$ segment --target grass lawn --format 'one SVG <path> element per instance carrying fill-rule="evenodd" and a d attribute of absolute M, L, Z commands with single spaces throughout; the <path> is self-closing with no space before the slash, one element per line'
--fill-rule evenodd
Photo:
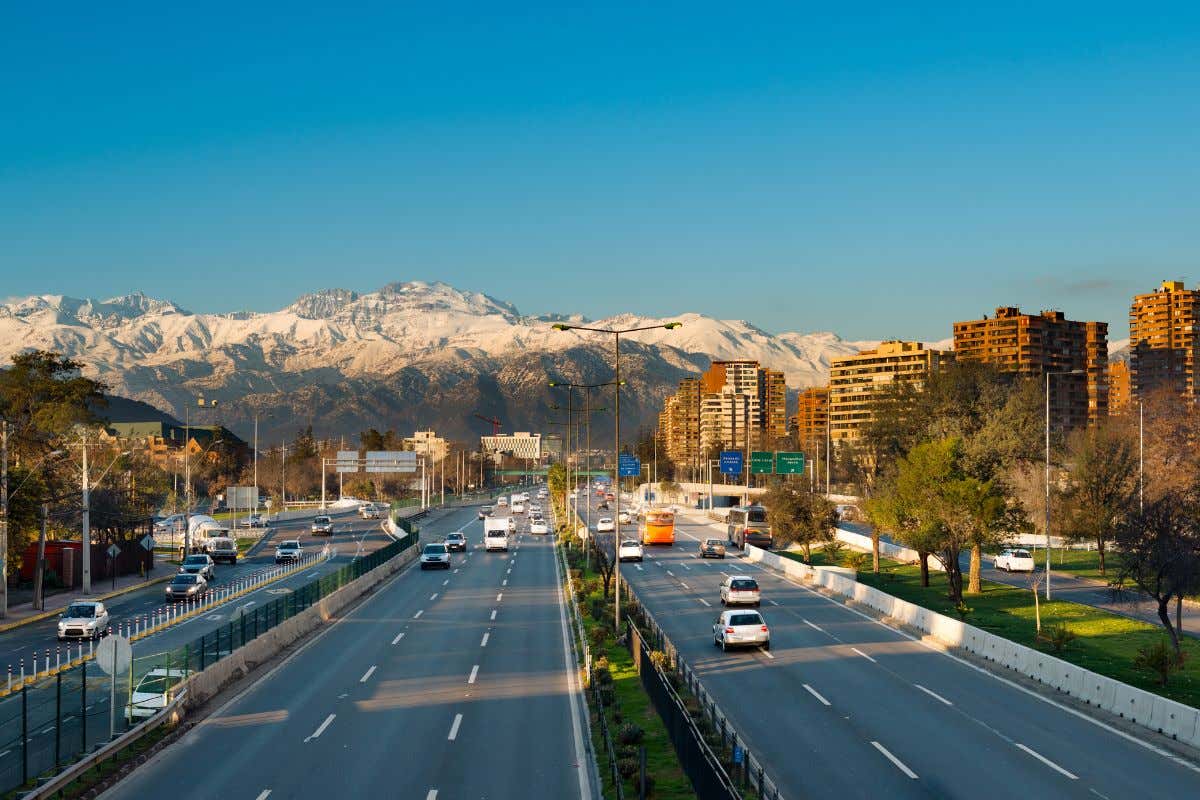
<path fill-rule="evenodd" d="M 1162 628 L 1076 603 L 1052 601 L 1041 603 L 1042 626 L 1064 623 L 1077 637 L 1057 657 L 1095 672 L 1189 705 L 1200 707 L 1200 643 L 1189 637 L 1184 637 L 1185 667 L 1172 676 L 1167 687 L 1160 687 L 1151 674 L 1133 668 L 1133 660 L 1139 648 L 1159 641 L 1166 636 Z M 984 581 L 982 594 L 965 597 L 965 603 L 973 610 L 966 616 L 966 622 L 989 632 L 1028 646 L 1049 650 L 1036 640 L 1035 608 L 1032 593 L 1026 589 Z M 877 576 L 868 569 L 859 573 L 859 581 L 900 598 L 955 618 L 957 614 L 947 598 L 947 579 L 943 573 L 930 571 L 930 588 L 921 587 L 918 566 L 881 561 L 881 573 Z"/>
<path fill-rule="evenodd" d="M 653 778 L 653 797 L 657 799 L 678 800 L 696 797 L 690 781 L 679 766 L 678 759 L 664 724 L 643 687 L 629 651 L 610 637 L 602 649 L 593 648 L 593 660 L 603 655 L 608 658 L 616 703 L 603 710 L 615 748 L 619 751 L 621 746 L 617 734 L 622 723 L 634 723 L 644 730 L 642 743 L 646 749 L 646 773 Z M 605 796 L 614 796 L 605 744 L 598 721 L 592 725 L 593 745 L 599 761 L 599 769 Z M 585 632 L 590 638 L 592 629 L 602 626 L 588 612 L 593 600 L 601 597 L 601 592 L 594 592 L 578 602 Z M 624 783 L 625 797 L 637 797 L 636 775 Z M 594 696 L 589 688 L 587 694 L 592 715 L 601 713 L 594 702 Z M 583 581 L 601 577 L 597 569 L 583 573 Z M 613 715 L 618 710 L 623 722 L 616 722 Z"/>

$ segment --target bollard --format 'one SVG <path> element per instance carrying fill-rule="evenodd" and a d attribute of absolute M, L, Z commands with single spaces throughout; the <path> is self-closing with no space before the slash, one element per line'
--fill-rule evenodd
<path fill-rule="evenodd" d="M 55 668 L 56 672 L 61 671 L 62 666 L 61 657 L 62 655 L 61 650 L 62 650 L 61 646 L 56 646 L 56 664 Z"/>
<path fill-rule="evenodd" d="M 25 683 L 25 670 L 23 657 L 20 661 L 20 683 L 23 687 Z"/>
<path fill-rule="evenodd" d="M 93 639 L 89 638 L 88 643 L 88 658 L 91 658 L 93 655 Z"/>
<path fill-rule="evenodd" d="M 31 680 L 36 680 L 38 674 L 37 661 L 37 655 L 35 650 L 32 657 L 32 661 Z"/>
<path fill-rule="evenodd" d="M 9 663 L 7 673 L 8 671 L 7 680 L 7 691 L 10 692 L 12 691 L 12 685 L 13 673 L 11 665 Z"/>
<path fill-rule="evenodd" d="M 50 654 L 49 648 L 46 648 L 45 652 L 44 667 L 45 671 L 49 676 L 50 672 L 50 662 L 49 658 Z"/>

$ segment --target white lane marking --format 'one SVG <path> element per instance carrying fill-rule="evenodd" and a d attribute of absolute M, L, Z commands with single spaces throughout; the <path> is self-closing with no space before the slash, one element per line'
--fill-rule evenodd
<path fill-rule="evenodd" d="M 446 580 L 444 580 L 442 585 L 444 586 L 448 585 L 449 581 L 448 577 Z"/>
<path fill-rule="evenodd" d="M 416 612 L 416 613 L 412 619 L 416 619 L 420 618 L 423 613 L 423 609 Z"/>
<path fill-rule="evenodd" d="M 639 564 L 636 564 L 634 565 L 638 571 L 643 571 L 643 567 Z"/>
<path fill-rule="evenodd" d="M 865 658 L 873 663 L 878 663 L 874 658 L 862 651 L 857 648 L 852 647 L 851 649 L 856 653 L 861 656 Z"/>
<path fill-rule="evenodd" d="M 685 569 L 688 569 L 690 572 L 691 567 L 687 564 L 681 562 L 681 566 Z"/>
<path fill-rule="evenodd" d="M 256 800 L 266 800 L 271 793 L 271 789 L 265 789 L 257 796 Z"/>
<path fill-rule="evenodd" d="M 458 567 L 453 570 L 453 574 L 457 574 L 459 571 Z"/>
<path fill-rule="evenodd" d="M 901 761 L 891 753 L 882 745 L 875 740 L 870 743 L 893 764 L 911 779 L 916 779 L 919 777 Z"/>
<path fill-rule="evenodd" d="M 761 653 L 766 657 L 771 660 L 775 660 L 775 656 L 768 650 L 760 650 Z"/>
<path fill-rule="evenodd" d="M 772 599 L 768 601 L 773 605 L 778 606 L 781 604 L 776 601 Z"/>
<path fill-rule="evenodd" d="M 256 601 L 253 601 L 253 600 L 241 605 L 241 608 L 247 608 L 256 604 Z M 271 790 L 266 790 L 269 791 Z"/>
<path fill-rule="evenodd" d="M 372 665 L 365 673 L 360 679 L 360 683 L 365 683 L 371 676 L 376 670 L 376 665 Z"/>
<path fill-rule="evenodd" d="M 672 577 L 674 577 L 674 573 L 669 569 L 667 569 L 667 574 Z"/>
<path fill-rule="evenodd" d="M 313 577 L 317 575 L 319 573 L 316 571 L 314 571 L 310 573 L 305 577 Z"/>
<path fill-rule="evenodd" d="M 492 609 L 490 618 L 493 622 L 496 619 L 497 611 L 496 609 Z"/>
<path fill-rule="evenodd" d="M 930 696 L 942 703 L 948 706 L 952 706 L 953 703 L 929 689 L 919 684 L 914 684 L 915 687 Z"/>
<path fill-rule="evenodd" d="M 811 622 L 806 619 L 802 619 L 806 624 L 812 628 L 823 633 L 825 632 L 823 629 Z"/>
<path fill-rule="evenodd" d="M 1051 768 L 1072 780 L 1078 780 L 1078 777 L 1062 767 L 1021 743 L 1013 743 L 1019 748 Z"/>
<path fill-rule="evenodd" d="M 468 679 L 468 684 L 474 684 L 476 680 L 479 668 L 479 665 L 474 665 L 471 671 L 470 675 Z"/>
<path fill-rule="evenodd" d="M 699 601 L 701 603 L 707 607 L 711 607 L 711 604 L 703 598 L 697 598 Z"/>
<path fill-rule="evenodd" d="M 511 574 L 512 568 L 511 570 L 511 567 L 506 570 L 506 574 Z"/>
<path fill-rule="evenodd" d="M 496 598 L 496 602 L 500 602 L 502 599 L 503 593 L 498 593 Z"/>
<path fill-rule="evenodd" d="M 304 740 L 305 743 L 320 736 L 332 722 L 335 718 L 335 714 L 331 713 L 326 718 L 315 731 L 315 732 Z"/>
<path fill-rule="evenodd" d="M 438 795 L 438 789 L 430 789 L 426 797 L 426 800 L 436 800 Z"/>
<path fill-rule="evenodd" d="M 462 713 L 456 714 L 448 735 L 448 741 L 453 741 L 456 739 L 462 719 Z"/>
<path fill-rule="evenodd" d="M 490 633 L 485 632 L 482 637 L 480 647 L 486 647 L 487 644 L 490 637 Z"/>
<path fill-rule="evenodd" d="M 502 586 L 507 586 L 507 579 L 504 579 L 502 582 Z"/>
<path fill-rule="evenodd" d="M 439 594 L 435 592 L 435 593 L 431 595 L 430 600 L 431 601 L 433 601 L 437 599 L 438 595 Z"/>
<path fill-rule="evenodd" d="M 394 645 L 398 643 L 404 636 L 405 634 L 404 632 L 400 632 L 392 641 L 391 644 Z"/>
<path fill-rule="evenodd" d="M 831 706 L 831 703 L 812 687 L 807 684 L 802 684 L 804 689 L 805 689 L 814 697 L 825 706 Z"/>

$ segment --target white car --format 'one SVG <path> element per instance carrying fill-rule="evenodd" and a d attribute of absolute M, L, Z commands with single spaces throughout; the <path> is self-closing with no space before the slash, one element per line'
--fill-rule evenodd
<path fill-rule="evenodd" d="M 372 503 L 365 503 L 359 506 L 358 513 L 362 519 L 377 519 L 380 517 L 381 509 Z"/>
<path fill-rule="evenodd" d="M 185 518 L 183 514 L 174 514 L 154 523 L 153 528 L 155 534 L 180 533 L 184 532 Z"/>
<path fill-rule="evenodd" d="M 130 722 L 152 716 L 165 708 L 173 688 L 190 676 L 190 671 L 180 668 L 155 668 L 143 675 L 134 688 L 125 713 Z"/>
<path fill-rule="evenodd" d="M 506 518 L 507 520 L 507 528 L 509 532 L 516 532 L 517 526 L 515 517 L 510 516 Z"/>
<path fill-rule="evenodd" d="M 611 517 L 601 517 L 596 524 L 596 528 L 597 532 L 613 532 L 615 529 L 615 523 Z"/>
<path fill-rule="evenodd" d="M 81 601 L 72 602 L 58 620 L 57 635 L 58 640 L 71 639 L 98 639 L 106 634 L 109 623 L 109 615 L 103 603 L 99 601 Z"/>
<path fill-rule="evenodd" d="M 749 576 L 743 575 L 733 575 L 725 579 L 720 586 L 720 601 L 722 605 L 747 604 L 757 606 L 761 603 L 761 598 L 759 586 L 755 580 Z"/>
<path fill-rule="evenodd" d="M 276 549 L 275 556 L 275 564 L 293 561 L 298 561 L 302 555 L 302 547 L 299 540 L 288 540 L 280 542 Z"/>
<path fill-rule="evenodd" d="M 451 561 L 447 545 L 444 543 L 429 543 L 424 546 L 420 558 L 420 570 L 436 568 L 450 569 Z"/>
<path fill-rule="evenodd" d="M 523 501 L 513 501 L 511 508 L 511 514 L 522 514 L 526 513 L 527 508 Z"/>
<path fill-rule="evenodd" d="M 620 545 L 618 552 L 618 559 L 621 561 L 635 561 L 639 562 L 643 561 L 644 553 L 642 545 L 637 540 L 623 540 Z"/>
<path fill-rule="evenodd" d="M 621 524 L 630 524 L 632 519 L 630 512 L 626 510 L 622 510 L 618 515 L 618 518 Z"/>
<path fill-rule="evenodd" d="M 723 611 L 713 626 L 714 645 L 725 651 L 734 646 L 757 646 L 764 650 L 770 650 L 770 633 L 767 623 L 757 611 Z"/>
<path fill-rule="evenodd" d="M 548 522 L 543 518 L 536 518 L 530 521 L 530 534 L 539 535 L 544 535 L 549 534 L 550 530 Z"/>
<path fill-rule="evenodd" d="M 1018 549 L 1006 549 L 994 557 L 993 565 L 995 569 L 1010 572 L 1017 571 L 1034 572 L 1035 568 L 1035 559 L 1028 550 Z"/>
<path fill-rule="evenodd" d="M 247 517 L 239 522 L 239 527 L 252 529 L 259 528 L 264 528 L 268 527 L 266 519 L 259 515 L 255 514 Z"/>
<path fill-rule="evenodd" d="M 499 508 L 508 508 L 508 497 L 502 496 L 497 499 L 496 506 Z"/>

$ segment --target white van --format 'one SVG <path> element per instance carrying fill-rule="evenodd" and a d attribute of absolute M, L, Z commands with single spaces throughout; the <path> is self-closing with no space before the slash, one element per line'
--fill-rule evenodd
<path fill-rule="evenodd" d="M 507 517 L 494 518 L 490 517 L 484 520 L 484 546 L 486 551 L 500 550 L 508 551 L 508 541 L 509 525 Z"/>
<path fill-rule="evenodd" d="M 508 504 L 508 500 L 507 496 L 501 496 L 497 499 L 496 504 L 497 508 L 507 508 Z"/>

